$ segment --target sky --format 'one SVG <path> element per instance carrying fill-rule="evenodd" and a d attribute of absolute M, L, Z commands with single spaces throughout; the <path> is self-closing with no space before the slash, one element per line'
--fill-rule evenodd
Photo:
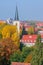
<path fill-rule="evenodd" d="M 14 20 L 15 14 L 16 4 L 18 8 L 19 18 L 21 20 L 36 20 L 40 21 L 38 20 L 43 21 L 43 0 L 0 0 L 0 19 L 1 19 L 5 20 L 9 18 L 13 18 Z"/>

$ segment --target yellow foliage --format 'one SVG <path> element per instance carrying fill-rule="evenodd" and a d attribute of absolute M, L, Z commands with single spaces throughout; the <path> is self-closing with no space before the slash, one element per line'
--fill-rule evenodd
<path fill-rule="evenodd" d="M 5 38 L 10 37 L 13 33 L 17 31 L 17 27 L 12 25 L 7 25 L 3 28 L 2 32 L 3 38 Z"/>
<path fill-rule="evenodd" d="M 0 33 L 2 33 L 2 30 L 0 28 Z"/>
<path fill-rule="evenodd" d="M 15 26 L 13 25 L 6 25 L 3 29 L 2 31 L 3 39 L 6 38 L 11 38 L 14 42 L 14 43 L 18 48 L 20 44 L 19 45 L 20 42 L 18 33 L 16 24 Z"/>
<path fill-rule="evenodd" d="M 0 21 L 0 33 L 2 33 L 2 30 L 6 24 L 6 23 L 1 22 L 3 23 L 1 23 Z"/>
<path fill-rule="evenodd" d="M 14 42 L 14 44 L 16 44 L 19 48 L 20 44 L 20 41 L 19 36 L 17 32 L 16 32 L 11 36 L 13 37 L 11 37 Z"/>
<path fill-rule="evenodd" d="M 10 38 L 10 33 L 7 33 L 6 36 L 6 38 Z"/>

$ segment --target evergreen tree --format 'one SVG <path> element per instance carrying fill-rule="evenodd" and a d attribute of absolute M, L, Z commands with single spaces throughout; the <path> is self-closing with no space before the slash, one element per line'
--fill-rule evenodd
<path fill-rule="evenodd" d="M 27 31 L 26 31 L 24 26 L 23 25 L 22 35 L 27 35 L 28 34 Z"/>
<path fill-rule="evenodd" d="M 20 44 L 20 51 L 22 51 L 22 49 L 24 46 L 24 45 L 21 41 Z"/>
<path fill-rule="evenodd" d="M 33 52 L 33 57 L 31 61 L 31 65 L 43 65 L 43 43 L 41 43 L 41 36 L 39 34 L 36 42 L 35 48 Z"/>
<path fill-rule="evenodd" d="M 27 35 L 28 33 L 25 29 L 25 27 L 23 25 L 22 34 L 20 35 L 20 39 L 21 39 L 23 35 Z"/>

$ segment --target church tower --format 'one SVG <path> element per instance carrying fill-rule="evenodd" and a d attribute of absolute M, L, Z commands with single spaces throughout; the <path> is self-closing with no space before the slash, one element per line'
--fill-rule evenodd
<path fill-rule="evenodd" d="M 16 4 L 16 6 L 15 16 L 15 20 L 18 21 L 19 21 L 18 9 Z"/>
<path fill-rule="evenodd" d="M 20 31 L 20 21 L 19 20 L 18 9 L 16 5 L 15 17 L 13 23 L 13 25 L 17 25 L 18 34 Z"/>

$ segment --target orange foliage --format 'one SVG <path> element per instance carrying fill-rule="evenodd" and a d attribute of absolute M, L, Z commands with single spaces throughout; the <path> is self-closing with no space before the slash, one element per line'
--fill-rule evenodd
<path fill-rule="evenodd" d="M 11 54 L 13 54 L 17 49 L 18 51 L 18 48 L 13 42 L 10 38 L 6 39 L 3 39 L 0 43 L 0 57 L 3 57 L 5 54 L 6 58 L 9 58 Z"/>

